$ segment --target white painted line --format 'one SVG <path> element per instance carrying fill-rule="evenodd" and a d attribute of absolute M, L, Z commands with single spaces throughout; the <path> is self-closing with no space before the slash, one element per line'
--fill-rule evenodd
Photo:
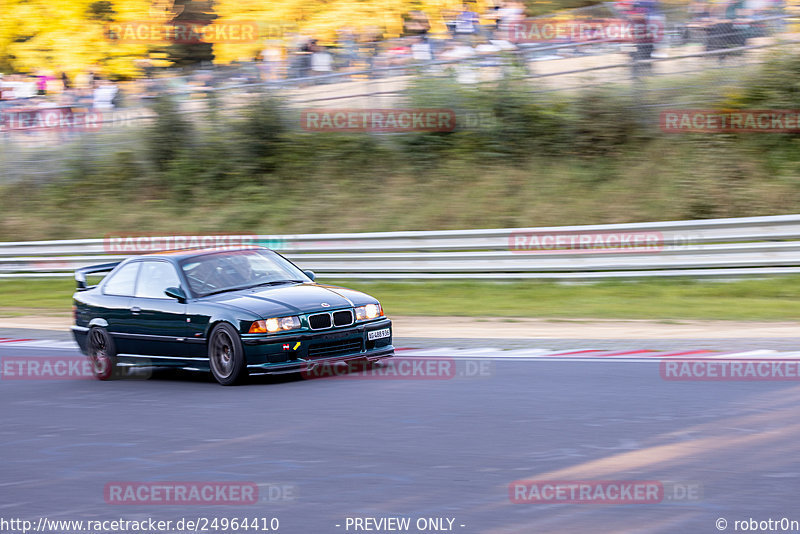
<path fill-rule="evenodd" d="M 544 356 L 556 353 L 557 352 L 550 349 L 514 349 L 504 352 L 503 356 L 510 358 L 529 357 L 540 356 Z"/>
<path fill-rule="evenodd" d="M 446 356 L 451 355 L 460 349 L 444 347 L 446 348 L 426 349 L 421 349 L 405 350 L 395 353 L 396 357 L 401 356 L 399 357 L 414 356 L 416 357 L 421 356 L 429 357 L 438 356 Z"/>
<path fill-rule="evenodd" d="M 711 359 L 747 359 L 767 357 L 773 357 L 780 353 L 775 350 L 752 350 L 754 351 L 741 352 L 737 353 L 717 354 L 707 357 Z"/>
<path fill-rule="evenodd" d="M 23 347 L 40 347 L 42 348 L 51 347 L 57 342 L 50 340 L 34 340 L 32 341 L 26 341 L 15 343 L 10 343 L 4 346 Z"/>
<path fill-rule="evenodd" d="M 0 347 L 1 348 L 5 347 L 22 348 L 43 348 L 63 350 L 76 350 L 79 348 L 76 342 L 72 341 L 44 340 L 26 340 L 22 341 L 12 341 L 4 342 Z"/>

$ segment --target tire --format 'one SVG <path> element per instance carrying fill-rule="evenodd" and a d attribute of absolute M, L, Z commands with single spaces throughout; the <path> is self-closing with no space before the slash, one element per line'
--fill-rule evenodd
<path fill-rule="evenodd" d="M 111 337 L 105 329 L 97 327 L 92 327 L 89 332 L 87 343 L 87 353 L 90 359 L 92 366 L 92 372 L 97 379 L 104 381 L 119 377 L 119 369 L 117 365 L 115 346 Z"/>
<path fill-rule="evenodd" d="M 241 340 L 237 331 L 229 323 L 221 323 L 214 328 L 209 338 L 208 349 L 209 365 L 213 376 L 221 385 L 228 386 L 242 383 L 248 377 L 247 365 Z"/>

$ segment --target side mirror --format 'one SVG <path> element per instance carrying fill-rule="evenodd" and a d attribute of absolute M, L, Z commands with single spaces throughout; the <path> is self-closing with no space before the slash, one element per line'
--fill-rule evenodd
<path fill-rule="evenodd" d="M 81 273 L 76 273 L 75 277 L 76 283 L 76 288 L 78 291 L 82 291 L 88 288 L 87 282 L 85 274 Z"/>
<path fill-rule="evenodd" d="M 166 295 L 177 300 L 182 303 L 186 301 L 186 294 L 182 288 L 178 287 L 168 287 L 165 291 Z"/>
<path fill-rule="evenodd" d="M 310 270 L 304 270 L 303 273 L 313 281 L 314 281 L 316 276 L 314 272 Z"/>

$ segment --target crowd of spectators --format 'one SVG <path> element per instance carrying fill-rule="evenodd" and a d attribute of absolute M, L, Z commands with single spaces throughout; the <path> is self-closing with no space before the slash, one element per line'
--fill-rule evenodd
<path fill-rule="evenodd" d="M 324 43 L 312 35 L 296 34 L 286 41 L 273 40 L 268 43 L 257 59 L 266 80 L 306 78 L 339 72 L 358 72 L 371 71 L 376 68 L 487 55 L 516 48 L 509 35 L 509 27 L 523 20 L 525 15 L 524 5 L 518 1 L 508 1 L 492 5 L 480 14 L 475 3 L 466 2 L 459 11 L 444 12 L 440 31 L 434 31 L 429 15 L 422 11 L 412 10 L 404 16 L 403 32 L 401 36 L 386 38 L 377 27 L 358 30 L 350 27 L 340 28 L 334 41 Z"/>
<path fill-rule="evenodd" d="M 119 102 L 119 89 L 116 84 L 99 76 L 93 70 L 71 78 L 63 71 L 57 75 L 42 71 L 32 75 L 17 74 L 0 75 L 0 110 L 7 113 L 22 109 L 53 108 L 79 108 L 103 111 L 113 110 Z"/>
<path fill-rule="evenodd" d="M 65 72 L 39 72 L 24 74 L 0 74 L 0 112 L 56 108 L 73 108 L 89 110 L 111 111 L 122 105 L 137 106 L 150 97 L 165 92 L 201 91 L 205 88 L 282 80 L 313 79 L 315 84 L 321 82 L 321 75 L 337 73 L 375 73 L 379 68 L 440 60 L 457 60 L 515 49 L 506 34 L 510 25 L 524 18 L 524 5 L 518 1 L 507 1 L 491 6 L 486 12 L 478 13 L 475 2 L 466 2 L 461 10 L 444 13 L 444 31 L 434 32 L 428 14 L 418 10 L 405 14 L 402 35 L 389 38 L 378 27 L 356 28 L 344 26 L 338 30 L 335 39 L 324 41 L 314 36 L 298 33 L 264 41 L 263 48 L 250 64 L 239 64 L 230 69 L 207 66 L 186 70 L 156 69 L 143 60 L 138 62 L 142 75 L 138 80 L 118 82 L 103 78 L 101 67 L 75 75 L 69 75 Z"/>
<path fill-rule="evenodd" d="M 186 93 L 233 84 L 292 81 L 297 84 L 326 83 L 353 77 L 380 76 L 382 67 L 406 68 L 425 64 L 430 71 L 445 70 L 438 62 L 452 62 L 451 66 L 461 82 L 472 83 L 478 79 L 475 67 L 504 65 L 515 58 L 523 46 L 529 51 L 536 48 L 523 45 L 515 39 L 515 28 L 526 20 L 525 5 L 517 0 L 497 1 L 479 13 L 476 3 L 468 1 L 458 10 L 441 13 L 441 19 L 433 20 L 424 11 L 412 10 L 404 15 L 401 35 L 389 38 L 377 27 L 341 27 L 334 38 L 326 40 L 300 32 L 268 40 L 251 63 L 237 65 L 228 70 L 218 67 L 178 71 L 162 70 L 144 64 L 141 79 L 119 83 L 104 79 L 99 68 L 71 76 L 63 72 L 39 72 L 32 74 L 0 74 L 0 111 L 18 108 L 65 107 L 110 111 L 122 105 L 138 106 L 149 97 L 166 92 Z M 760 13 L 775 13 L 782 9 L 784 0 L 729 0 L 713 4 L 706 0 L 692 0 L 689 6 L 686 28 L 705 27 L 721 18 L 730 19 L 755 16 L 754 9 L 745 9 L 746 2 L 761 1 Z M 618 0 L 609 14 L 636 22 L 656 22 L 665 27 L 665 17 L 658 0 Z M 657 56 L 653 42 L 639 43 L 633 58 L 641 60 Z M 575 17 L 591 16 L 591 11 L 572 13 Z M 558 54 L 571 53 L 567 47 Z"/>
<path fill-rule="evenodd" d="M 357 31 L 348 27 L 341 28 L 333 42 L 324 42 L 312 35 L 295 34 L 291 39 L 269 41 L 257 58 L 264 80 L 305 79 L 338 72 L 369 71 L 376 67 L 399 66 L 441 60 L 445 61 L 497 56 L 504 52 L 535 49 L 530 43 L 520 44 L 516 30 L 526 19 L 524 3 L 517 1 L 504 1 L 491 4 L 480 13 L 473 2 L 464 3 L 460 10 L 442 13 L 442 19 L 434 25 L 426 12 L 415 10 L 404 15 L 403 36 L 386 39 L 376 28 Z M 596 21 L 614 18 L 661 28 L 660 45 L 664 46 L 666 33 L 672 32 L 679 37 L 682 31 L 700 25 L 710 26 L 724 21 L 739 20 L 743 24 L 759 18 L 781 13 L 786 0 L 691 0 L 687 11 L 678 16 L 671 27 L 659 0 L 619 0 L 583 10 L 575 10 L 568 15 Z M 635 58 L 659 57 L 656 43 L 640 43 Z M 569 39 L 537 43 L 543 47 L 554 44 L 570 45 Z M 562 49 L 559 54 L 579 54 L 588 48 Z M 700 36 L 694 41 L 706 44 L 706 36 Z"/>

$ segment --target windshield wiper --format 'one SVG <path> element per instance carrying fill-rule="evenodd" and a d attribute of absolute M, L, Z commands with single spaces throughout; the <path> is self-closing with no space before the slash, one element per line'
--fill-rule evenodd
<path fill-rule="evenodd" d="M 264 282 L 248 286 L 248 288 L 252 288 L 262 286 L 267 286 L 284 284 L 289 283 L 302 283 L 302 280 L 275 280 L 273 281 Z"/>
<path fill-rule="evenodd" d="M 275 280 L 251 285 L 241 286 L 232 287 L 219 289 L 202 295 L 203 297 L 221 293 L 230 291 L 234 291 L 255 288 L 255 287 L 276 285 L 290 283 L 302 283 L 306 281 L 300 280 Z"/>
<path fill-rule="evenodd" d="M 252 286 L 240 286 L 238 287 L 232 287 L 219 289 L 202 295 L 203 297 L 217 294 L 231 291 L 235 291 L 245 289 L 247 289 Z"/>

